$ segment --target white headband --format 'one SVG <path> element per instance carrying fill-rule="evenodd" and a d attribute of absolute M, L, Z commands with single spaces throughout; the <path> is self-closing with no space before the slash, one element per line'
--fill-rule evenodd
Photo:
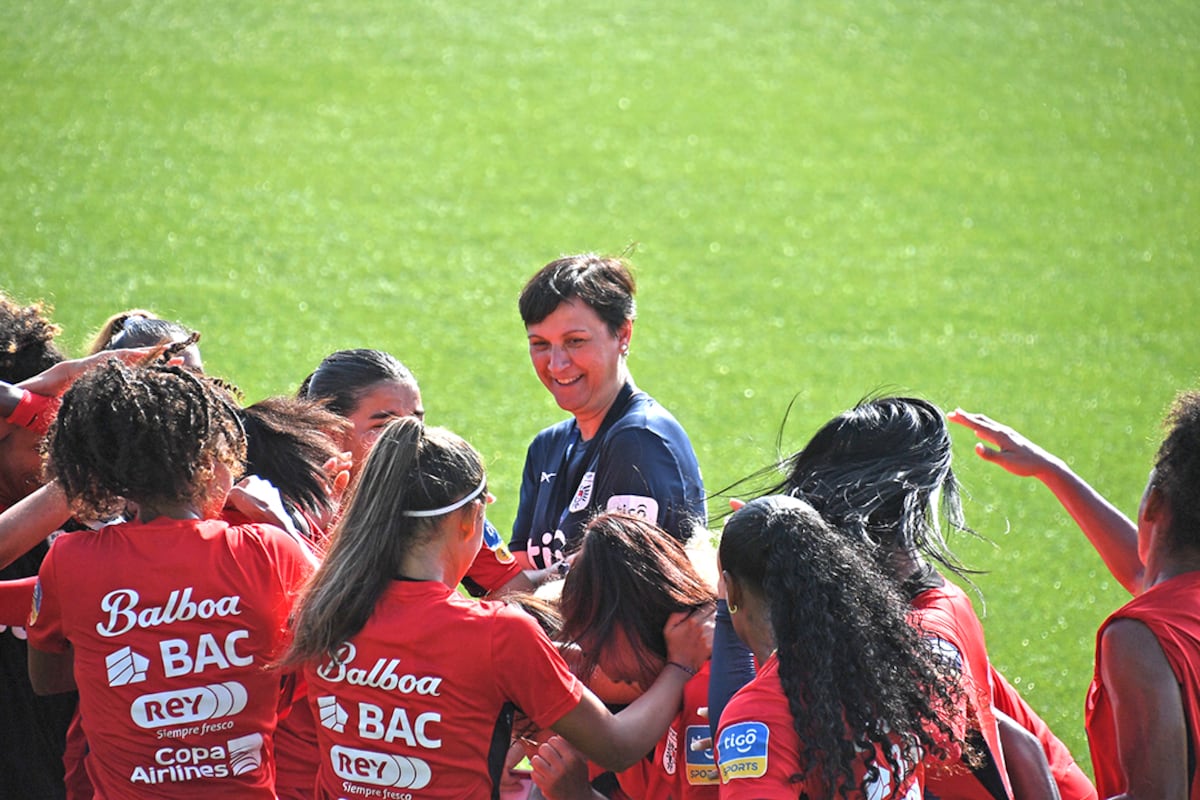
<path fill-rule="evenodd" d="M 486 474 L 476 489 L 463 498 L 449 505 L 440 508 L 428 510 L 406 510 L 401 512 L 401 516 L 422 518 L 433 517 L 449 513 L 458 509 L 477 499 L 485 490 L 486 486 Z"/>

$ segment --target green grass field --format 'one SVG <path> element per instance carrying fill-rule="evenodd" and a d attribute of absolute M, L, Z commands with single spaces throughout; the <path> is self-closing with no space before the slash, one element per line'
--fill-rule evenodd
<path fill-rule="evenodd" d="M 525 446 L 538 429 L 562 417 L 529 368 L 515 296 L 532 270 L 564 252 L 634 250 L 642 294 L 630 365 L 639 384 L 674 411 L 695 442 L 709 487 L 716 490 L 773 460 L 786 406 L 797 397 L 781 446 L 790 453 L 824 420 L 872 391 L 907 392 L 1002 418 L 1058 452 L 1132 515 L 1166 407 L 1176 390 L 1195 385 L 1200 344 L 1200 181 L 1196 142 L 1200 105 L 1200 6 L 1186 2 L 762 2 L 752 6 L 709 0 L 674 6 L 623 0 L 309 3 L 10 0 L 0 8 L 0 287 L 22 300 L 47 299 L 73 353 L 112 311 L 146 306 L 200 330 L 208 369 L 241 385 L 249 400 L 291 391 L 328 351 L 355 345 L 391 350 L 419 375 L 431 420 L 465 434 L 488 457 L 500 528 L 511 522 Z M 1125 598 L 1047 490 L 999 472 L 973 457 L 968 431 L 955 429 L 959 473 L 971 495 L 967 518 L 989 541 L 953 543 L 980 575 L 991 654 L 1087 766 L 1081 714 L 1097 624 Z"/>

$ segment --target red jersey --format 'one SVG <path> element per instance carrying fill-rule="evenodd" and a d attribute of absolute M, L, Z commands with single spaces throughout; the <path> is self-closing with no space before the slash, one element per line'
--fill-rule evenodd
<path fill-rule="evenodd" d="M 721 784 L 719 797 L 723 800 L 794 800 L 799 796 L 829 797 L 828 788 L 819 776 L 811 775 L 803 782 L 793 782 L 792 777 L 803 769 L 804 753 L 780 679 L 778 658 L 773 654 L 762 666 L 754 679 L 736 692 L 722 713 L 715 745 Z M 861 788 L 849 798 L 921 800 L 924 769 L 919 761 L 905 758 L 897 743 L 892 750 L 893 758 L 906 766 L 901 775 L 892 774 L 883 753 L 877 749 L 875 760 L 879 773 L 877 780 L 866 785 L 867 767 L 861 760 L 856 767 L 856 777 Z"/>
<path fill-rule="evenodd" d="M 641 800 L 717 800 L 719 780 L 712 746 L 700 747 L 697 742 L 711 739 L 708 718 L 699 714 L 700 709 L 708 707 L 708 687 L 711 662 L 706 662 L 699 672 L 685 685 L 682 709 L 656 746 L 651 760 L 644 759 L 632 767 L 618 774 L 617 778 L 622 791 L 629 796 Z"/>
<path fill-rule="evenodd" d="M 5 627 L 12 628 L 19 628 L 24 626 L 30 612 L 36 579 L 35 575 L 25 578 L 0 581 L 0 631 Z"/>
<path fill-rule="evenodd" d="M 301 686 L 297 700 L 285 718 L 281 720 L 276 733 L 276 789 L 280 800 L 306 800 L 311 797 L 320 758 L 315 723 L 307 699 L 304 695 L 305 687 Z M 478 553 L 468 572 L 464 583 L 478 587 L 479 593 L 484 594 L 497 590 L 521 573 L 521 569 L 493 526 L 485 523 L 484 536 Z M 311 516 L 305 516 L 310 530 L 319 530 Z"/>
<path fill-rule="evenodd" d="M 275 737 L 276 767 L 276 790 L 279 800 L 312 800 L 319 760 L 316 727 L 308 701 L 301 685 L 286 716 L 280 720 Z"/>
<path fill-rule="evenodd" d="M 317 767 L 318 756 L 315 728 L 303 689 L 303 681 L 293 675 L 284 690 L 291 695 L 292 702 L 281 714 L 277 724 L 273 741 L 275 758 L 275 788 L 278 800 L 311 800 Z M 306 531 L 296 530 L 293 536 L 309 553 L 315 569 L 320 549 L 325 539 L 323 531 L 312 516 L 301 510 L 297 510 L 304 520 Z M 247 514 L 228 504 L 221 512 L 221 518 L 232 525 L 253 523 Z"/>
<path fill-rule="evenodd" d="M 148 523 L 124 523 L 56 538 L 41 568 L 28 628 L 30 645 L 48 652 L 72 652 L 89 750 L 85 763 L 98 800 L 110 797 L 205 798 L 274 798 L 273 742 L 280 674 L 267 669 L 287 643 L 287 622 L 295 593 L 312 568 L 308 556 L 293 539 L 272 526 L 231 526 L 224 522 L 159 518 Z"/>
<path fill-rule="evenodd" d="M 994 707 L 1010 717 L 1039 740 L 1045 753 L 1055 782 L 1058 788 L 1061 800 L 1097 800 L 1097 792 L 1090 780 L 1075 761 L 1065 744 L 1061 742 L 1005 677 L 992 666 L 991 671 Z"/>
<path fill-rule="evenodd" d="M 304 668 L 320 751 L 317 798 L 412 796 L 425 800 L 487 797 L 495 779 L 489 767 L 499 769 L 510 742 L 511 706 L 517 707 L 540 728 L 548 728 L 577 706 L 584 690 L 535 620 L 520 609 L 504 603 L 467 599 L 439 582 L 395 580 L 385 589 L 365 627 L 339 649 L 337 661 Z"/>
<path fill-rule="evenodd" d="M 1116 731 L 1112 714 L 1112 702 L 1102 681 L 1100 641 L 1108 625 L 1118 619 L 1134 619 L 1147 626 L 1155 636 L 1179 684 L 1188 731 L 1188 753 L 1193 752 L 1200 742 L 1200 572 L 1188 572 L 1153 586 L 1114 612 L 1097 631 L 1094 675 L 1085 706 L 1085 722 L 1097 788 L 1103 798 L 1125 793 L 1126 787 L 1118 756 Z M 1190 778 L 1190 799 L 1200 800 L 1200 767 L 1196 767 Z"/>
<path fill-rule="evenodd" d="M 963 798 L 967 800 L 999 800 L 1012 797 L 993 708 L 990 669 L 982 627 L 965 592 L 949 581 L 943 581 L 943 586 L 923 590 L 910 601 L 910 620 L 930 639 L 937 640 L 939 646 L 950 645 L 959 663 L 963 694 L 960 712 L 966 731 L 977 732 L 983 740 L 977 743 L 984 749 L 985 763 L 974 771 L 960 760 L 941 761 L 932 756 L 925 759 L 926 780 L 930 793 L 940 798 Z"/>

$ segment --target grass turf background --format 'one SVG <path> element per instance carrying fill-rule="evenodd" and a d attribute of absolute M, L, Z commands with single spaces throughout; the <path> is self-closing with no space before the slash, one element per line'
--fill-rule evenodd
<path fill-rule="evenodd" d="M 618 252 L 636 242 L 640 311 L 630 362 L 636 380 L 674 412 L 691 434 L 711 490 L 773 461 L 786 407 L 796 398 L 781 444 L 790 453 L 823 421 L 871 391 L 898 391 L 993 414 L 1053 449 L 1133 515 L 1165 408 L 1175 391 L 1195 384 L 1200 341 L 1196 129 L 1200 98 L 1200 6 L 1184 2 L 731 2 L 701 0 L 679 7 L 614 0 L 514 2 L 123 2 L 5 2 L 0 16 L 0 287 L 21 300 L 47 299 L 73 354 L 111 312 L 145 306 L 200 330 L 208 370 L 239 383 L 249 400 L 291 391 L 327 352 L 369 345 L 394 352 L 418 374 L 431 420 L 465 434 L 488 458 L 499 526 L 511 522 L 525 446 L 538 429 L 562 417 L 529 368 L 515 300 L 523 281 L 543 262 L 572 251 Z M 1081 717 L 1096 625 L 1125 597 L 1044 487 L 1003 474 L 973 456 L 969 431 L 955 428 L 957 468 L 971 496 L 967 519 L 989 540 L 951 542 L 967 563 L 989 571 L 977 579 L 992 657 L 1087 765 Z"/>

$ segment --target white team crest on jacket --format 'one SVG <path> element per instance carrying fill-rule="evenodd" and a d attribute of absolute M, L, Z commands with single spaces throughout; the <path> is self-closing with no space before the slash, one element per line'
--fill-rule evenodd
<path fill-rule="evenodd" d="M 583 477 L 569 507 L 569 512 L 574 513 L 583 510 L 588 506 L 592 496 L 594 479 L 595 475 L 594 471 L 589 471 Z"/>

